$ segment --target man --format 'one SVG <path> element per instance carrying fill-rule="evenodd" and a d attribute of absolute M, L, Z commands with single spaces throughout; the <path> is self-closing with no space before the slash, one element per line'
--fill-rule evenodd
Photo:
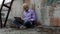
<path fill-rule="evenodd" d="M 23 10 L 24 8 L 23 17 L 22 19 L 24 20 L 23 26 L 24 24 L 25 29 L 27 26 L 27 28 L 32 27 L 33 23 L 36 19 L 35 12 L 33 10 L 29 9 L 29 7 L 26 3 L 24 4 L 23 5 Z M 21 23 L 15 20 L 14 21 L 13 23 L 19 27 L 21 27 Z"/>

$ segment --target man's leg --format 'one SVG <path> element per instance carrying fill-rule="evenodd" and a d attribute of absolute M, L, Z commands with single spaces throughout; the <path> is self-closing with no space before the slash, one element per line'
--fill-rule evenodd
<path fill-rule="evenodd" d="M 24 23 L 24 27 L 25 26 L 28 28 L 32 27 L 32 26 L 31 22 L 28 21 Z"/>
<path fill-rule="evenodd" d="M 36 23 L 36 21 L 32 21 L 32 22 L 33 27 Z"/>
<path fill-rule="evenodd" d="M 13 23 L 14 24 L 18 27 L 22 26 L 21 25 L 18 21 L 14 20 Z"/>

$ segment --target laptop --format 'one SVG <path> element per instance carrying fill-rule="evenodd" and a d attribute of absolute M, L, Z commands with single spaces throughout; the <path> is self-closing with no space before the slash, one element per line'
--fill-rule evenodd
<path fill-rule="evenodd" d="M 22 17 L 14 17 L 16 21 L 17 20 L 19 22 L 25 22 L 20 18 Z"/>

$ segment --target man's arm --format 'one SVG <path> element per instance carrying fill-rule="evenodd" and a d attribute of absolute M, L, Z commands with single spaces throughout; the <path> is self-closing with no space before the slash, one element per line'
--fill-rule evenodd
<path fill-rule="evenodd" d="M 29 20 L 33 21 L 37 20 L 36 19 L 35 11 L 33 10 L 31 10 L 31 19 Z"/>

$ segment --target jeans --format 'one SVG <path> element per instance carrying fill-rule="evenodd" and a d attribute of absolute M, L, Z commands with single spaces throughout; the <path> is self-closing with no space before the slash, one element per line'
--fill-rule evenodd
<path fill-rule="evenodd" d="M 29 28 L 30 27 L 32 26 L 31 22 L 29 21 L 25 22 L 24 21 L 23 25 Z M 22 24 L 16 20 L 14 20 L 13 23 L 18 27 L 20 27 Z"/>
<path fill-rule="evenodd" d="M 22 26 L 21 25 L 17 20 L 14 20 L 13 23 L 15 25 L 18 27 Z"/>

